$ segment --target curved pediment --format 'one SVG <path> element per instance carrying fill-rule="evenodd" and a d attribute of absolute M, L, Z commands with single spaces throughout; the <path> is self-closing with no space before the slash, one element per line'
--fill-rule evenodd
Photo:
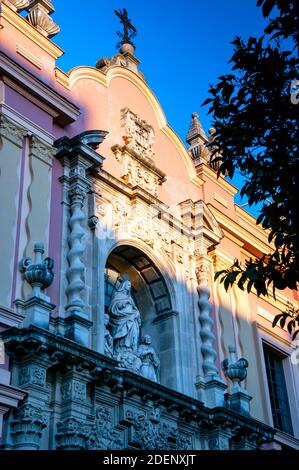
<path fill-rule="evenodd" d="M 142 77 L 125 67 L 117 66 L 112 66 L 105 73 L 97 68 L 87 67 L 78 67 L 71 70 L 68 75 L 68 87 L 81 103 L 82 115 L 72 127 L 74 134 L 79 130 L 99 128 L 105 130 L 109 130 L 109 134 L 101 148 L 101 152 L 105 157 L 104 169 L 118 178 L 125 178 L 117 164 L 117 158 L 113 150 L 114 146 L 124 147 L 126 137 L 123 127 L 123 110 L 127 109 L 138 120 L 145 123 L 144 127 L 152 128 L 153 149 L 154 157 L 152 163 L 161 173 L 167 175 L 159 192 L 159 198 L 169 205 L 177 204 L 181 200 L 188 198 L 196 200 L 201 196 L 201 188 L 203 181 L 197 176 L 195 168 L 185 146 L 179 137 L 167 123 L 165 115 L 159 102 Z"/>
<path fill-rule="evenodd" d="M 219 224 L 207 205 L 202 200 L 195 203 L 195 216 L 196 224 L 195 228 L 197 235 L 203 235 L 207 239 L 208 239 L 211 245 L 218 244 L 222 238 L 223 238 L 224 234 Z"/>
<path fill-rule="evenodd" d="M 212 231 L 219 239 L 223 238 L 224 234 L 220 226 L 215 217 L 210 210 L 206 204 L 202 201 L 203 209 L 203 218 L 204 226 L 208 229 Z"/>

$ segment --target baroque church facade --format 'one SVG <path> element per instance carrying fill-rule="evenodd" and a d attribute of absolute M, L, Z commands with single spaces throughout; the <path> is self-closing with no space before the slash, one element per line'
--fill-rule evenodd
<path fill-rule="evenodd" d="M 272 328 L 273 316 L 296 300 L 291 290 L 264 298 L 235 288 L 227 292 L 214 277 L 215 272 L 230 265 L 236 257 L 242 260 L 268 252 L 267 233 L 255 224 L 255 219 L 233 201 L 237 189 L 211 167 L 209 144 L 213 138 L 213 130 L 206 136 L 197 114 L 193 114 L 185 145 L 167 123 L 163 110 L 141 72 L 129 34 L 134 30 L 124 11 L 117 13 L 126 25 L 118 53 L 113 58 L 101 58 L 94 67 L 78 66 L 66 74 L 54 64 L 63 52 L 50 38 L 60 30 L 51 17 L 54 8 L 50 0 L 4 0 L 1 5 L 0 42 L 0 193 L 1 235 L 0 258 L 0 423 L 1 449 L 40 449 L 133 449 L 214 450 L 299 448 L 299 373 L 297 357 L 286 329 Z"/>

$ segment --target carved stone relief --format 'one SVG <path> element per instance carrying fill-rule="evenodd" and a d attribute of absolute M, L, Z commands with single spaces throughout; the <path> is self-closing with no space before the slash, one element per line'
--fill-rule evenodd
<path fill-rule="evenodd" d="M 21 386 L 27 384 L 31 384 L 38 385 L 44 387 L 45 387 L 46 383 L 46 371 L 44 368 L 32 365 L 28 365 L 28 366 L 23 367 L 20 369 L 19 376 L 19 385 Z"/>
<path fill-rule="evenodd" d="M 86 384 L 83 382 L 76 380 L 71 380 L 61 385 L 61 395 L 62 401 L 73 400 L 84 402 L 86 401 Z"/>
<path fill-rule="evenodd" d="M 191 448 L 191 439 L 187 436 L 180 434 L 176 426 L 166 421 L 161 418 L 161 411 L 159 408 L 155 408 L 151 411 L 147 412 L 136 412 L 133 410 L 127 410 L 126 416 L 128 423 L 132 423 L 130 442 L 143 450 L 164 450 L 168 449 L 179 450 L 187 450 Z"/>
<path fill-rule="evenodd" d="M 27 133 L 26 129 L 23 128 L 18 126 L 12 121 L 11 121 L 3 115 L 1 115 L 0 118 L 0 135 L 10 140 L 16 144 L 16 145 L 21 146 L 22 144 L 23 139 Z"/>
<path fill-rule="evenodd" d="M 114 425 L 113 427 L 112 411 L 108 408 L 101 406 L 99 406 L 96 411 L 96 416 L 95 421 L 87 437 L 87 441 L 86 448 L 90 450 L 119 450 L 123 448 L 123 444 L 120 432 L 115 430 Z"/>
<path fill-rule="evenodd" d="M 129 187 L 133 187 L 138 186 L 158 198 L 158 186 L 165 180 L 165 174 L 158 169 L 153 162 L 154 154 L 153 146 L 154 144 L 154 132 L 153 128 L 128 108 L 124 108 L 121 112 L 121 125 L 123 129 L 122 137 L 124 144 L 123 146 L 115 145 L 111 148 L 115 155 L 116 159 L 122 163 L 121 177 Z"/>
<path fill-rule="evenodd" d="M 39 159 L 45 163 L 50 166 L 52 166 L 52 164 L 55 152 L 55 149 L 51 146 L 45 144 L 36 137 L 33 137 L 31 141 L 30 150 L 31 155 L 32 155 Z"/>
<path fill-rule="evenodd" d="M 147 160 L 141 155 L 133 154 L 133 150 L 128 148 L 127 146 L 123 147 L 116 145 L 112 147 L 112 148 L 117 160 L 122 163 L 121 177 L 128 186 L 132 188 L 138 186 L 154 196 L 158 198 L 158 187 L 164 180 L 164 174 L 157 169 L 153 164 L 149 164 Z"/>
<path fill-rule="evenodd" d="M 146 378 L 158 383 L 158 369 L 160 365 L 159 359 L 154 349 L 151 345 L 151 337 L 146 334 L 140 341 L 140 336 L 141 318 L 139 310 L 136 306 L 131 294 L 131 283 L 127 276 L 122 281 L 120 285 L 113 293 L 109 307 L 109 316 L 106 320 L 105 347 L 105 352 L 108 356 L 112 353 L 113 357 L 118 361 L 119 368 L 126 369 L 141 375 Z"/>
<path fill-rule="evenodd" d="M 121 124 L 123 128 L 123 139 L 126 145 L 129 149 L 146 158 L 152 159 L 154 156 L 153 146 L 154 142 L 154 132 L 153 128 L 138 116 L 127 108 L 121 109 Z"/>
<path fill-rule="evenodd" d="M 40 447 L 40 442 L 43 429 L 47 426 L 48 420 L 47 414 L 40 408 L 27 403 L 25 403 L 14 412 L 14 419 L 12 423 L 12 428 L 11 432 L 14 443 L 19 448 L 30 450 L 38 450 Z"/>

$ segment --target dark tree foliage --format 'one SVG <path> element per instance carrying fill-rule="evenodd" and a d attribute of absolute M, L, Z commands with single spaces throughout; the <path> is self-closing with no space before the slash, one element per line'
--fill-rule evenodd
<path fill-rule="evenodd" d="M 250 291 L 254 288 L 258 295 L 267 295 L 270 288 L 275 296 L 275 289 L 296 288 L 299 278 L 299 246 L 297 209 L 299 164 L 298 153 L 299 134 L 298 129 L 299 93 L 295 86 L 299 84 L 298 57 L 299 31 L 299 0 L 258 0 L 257 6 L 261 7 L 265 18 L 272 13 L 277 15 L 269 21 L 262 38 L 249 38 L 246 42 L 239 37 L 233 39 L 234 51 L 231 59 L 232 73 L 219 77 L 218 82 L 215 86 L 211 86 L 209 92 L 212 96 L 205 101 L 203 105 L 210 103 L 209 113 L 213 113 L 215 133 L 213 144 L 211 161 L 220 164 L 218 173 L 232 178 L 237 170 L 246 178 L 240 194 L 247 197 L 249 205 L 259 204 L 261 208 L 257 223 L 269 231 L 269 242 L 273 244 L 273 250 L 258 259 L 252 258 L 246 261 L 244 266 L 237 259 L 229 269 L 216 272 L 215 280 L 219 277 L 226 290 L 236 282 L 240 289 Z M 299 314 L 294 309 L 283 313 L 276 321 L 284 323 L 288 317 L 291 323 L 290 330 L 299 325 Z"/>

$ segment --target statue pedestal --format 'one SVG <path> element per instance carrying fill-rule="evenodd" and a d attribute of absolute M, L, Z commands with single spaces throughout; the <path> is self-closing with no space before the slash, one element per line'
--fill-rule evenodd
<path fill-rule="evenodd" d="M 231 409 L 235 411 L 244 415 L 250 415 L 250 402 L 252 398 L 245 389 L 239 387 L 239 390 L 234 392 L 235 393 L 229 393 L 225 394 L 225 398 L 226 406 Z"/>
<path fill-rule="evenodd" d="M 85 314 L 80 311 L 76 313 L 74 310 L 65 320 L 65 337 L 66 337 L 84 346 L 89 347 L 89 331 L 93 323 L 85 317 Z"/>
<path fill-rule="evenodd" d="M 44 298 L 34 296 L 29 298 L 25 301 L 18 299 L 14 302 L 18 311 L 24 315 L 23 326 L 26 327 L 33 325 L 46 329 L 49 329 L 49 324 L 51 312 L 55 307 L 55 305 L 43 299 Z"/>
<path fill-rule="evenodd" d="M 196 387 L 199 392 L 199 400 L 203 402 L 206 407 L 211 408 L 219 407 L 224 406 L 225 402 L 225 398 L 224 393 L 227 388 L 227 384 L 223 382 L 219 376 L 215 375 L 210 375 L 212 376 L 200 377 L 196 383 Z"/>

